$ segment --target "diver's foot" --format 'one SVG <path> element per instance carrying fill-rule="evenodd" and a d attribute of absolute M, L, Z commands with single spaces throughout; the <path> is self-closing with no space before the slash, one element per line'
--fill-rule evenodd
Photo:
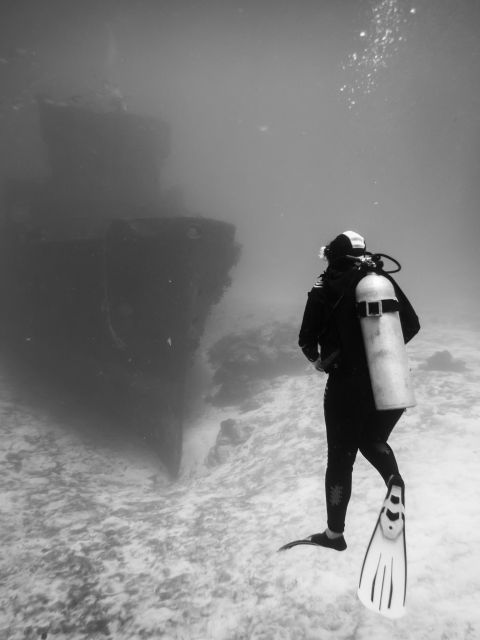
<path fill-rule="evenodd" d="M 391 474 L 389 478 L 387 483 L 387 487 L 389 488 L 394 485 L 400 487 L 404 489 L 405 488 L 405 484 L 402 477 L 398 474 Z"/>
<path fill-rule="evenodd" d="M 343 534 L 335 534 L 335 537 L 330 537 L 325 530 L 324 532 L 311 535 L 308 539 L 313 543 L 324 547 L 331 548 L 338 551 L 342 551 L 346 549 L 347 545 Z"/>

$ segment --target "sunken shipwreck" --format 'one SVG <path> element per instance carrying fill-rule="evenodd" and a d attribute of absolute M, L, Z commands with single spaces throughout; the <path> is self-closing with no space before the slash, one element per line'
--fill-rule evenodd
<path fill-rule="evenodd" d="M 59 398 L 63 393 L 75 396 L 80 406 L 97 409 L 106 419 L 152 447 L 173 477 L 178 473 L 182 452 L 182 437 L 187 376 L 211 309 L 230 284 L 230 272 L 240 256 L 233 225 L 186 211 L 181 199 L 162 189 L 162 169 L 169 154 L 170 128 L 165 122 L 112 108 L 104 109 L 56 102 L 43 98 L 37 102 L 39 123 L 49 167 L 48 177 L 40 181 L 18 178 L 5 181 L 1 241 L 1 276 L 0 344 L 6 363 L 22 363 L 23 371 L 29 370 L 31 383 L 48 378 Z"/>

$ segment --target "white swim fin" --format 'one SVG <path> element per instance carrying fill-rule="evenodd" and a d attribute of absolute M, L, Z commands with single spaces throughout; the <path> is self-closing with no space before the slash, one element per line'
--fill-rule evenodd
<path fill-rule="evenodd" d="M 387 617 L 394 618 L 401 617 L 405 612 L 407 576 L 407 566 L 405 532 L 405 492 L 403 480 L 398 476 L 392 476 L 389 481 L 387 493 L 363 561 L 358 590 L 358 596 L 360 600 L 367 608 Z"/>

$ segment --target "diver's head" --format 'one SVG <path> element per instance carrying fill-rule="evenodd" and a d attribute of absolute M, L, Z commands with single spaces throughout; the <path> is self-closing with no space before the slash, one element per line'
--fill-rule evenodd
<path fill-rule="evenodd" d="M 324 258 L 328 261 L 329 265 L 340 262 L 348 256 L 359 257 L 365 255 L 366 247 L 365 240 L 361 235 L 354 231 L 345 231 L 337 236 L 327 245 L 320 250 L 320 257 Z"/>

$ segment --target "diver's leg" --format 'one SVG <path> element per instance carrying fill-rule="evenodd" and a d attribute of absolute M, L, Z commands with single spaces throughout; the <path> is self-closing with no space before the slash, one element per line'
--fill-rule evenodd
<path fill-rule="evenodd" d="M 386 484 L 392 475 L 396 475 L 400 476 L 398 465 L 393 450 L 387 442 L 391 432 L 403 413 L 405 409 L 396 409 L 392 410 L 380 411 L 375 410 L 371 412 L 369 421 L 362 436 L 359 448 L 363 456 L 375 467 L 382 477 Z"/>
<path fill-rule="evenodd" d="M 353 466 L 357 453 L 355 417 L 351 408 L 355 403 L 350 401 L 351 386 L 348 380 L 331 373 L 326 387 L 324 401 L 324 411 L 327 435 L 328 451 L 327 467 L 325 477 L 325 489 L 328 527 L 327 534 L 340 534 L 344 531 L 346 513 L 351 495 Z"/>
<path fill-rule="evenodd" d="M 329 446 L 328 462 L 325 477 L 325 490 L 326 500 L 328 533 L 335 534 L 343 533 L 345 526 L 345 519 L 347 510 L 351 495 L 353 462 L 356 456 L 356 450 L 347 450 L 336 447 L 332 450 Z"/>

